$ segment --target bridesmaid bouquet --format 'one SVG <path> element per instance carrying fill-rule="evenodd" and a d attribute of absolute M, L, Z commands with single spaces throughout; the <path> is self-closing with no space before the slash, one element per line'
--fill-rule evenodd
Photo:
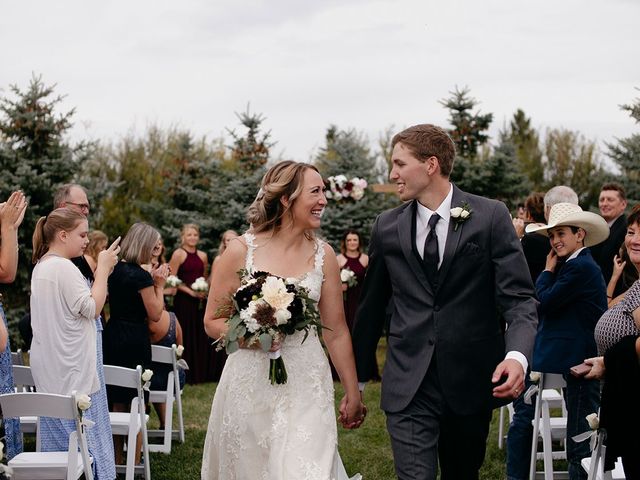
<path fill-rule="evenodd" d="M 357 201 L 362 198 L 368 185 L 366 180 L 362 178 L 356 177 L 349 179 L 344 175 L 329 176 L 324 183 L 327 189 L 325 193 L 327 199 L 333 199 L 337 201 L 344 200 L 352 200 Z"/>
<path fill-rule="evenodd" d="M 347 285 L 348 289 L 357 285 L 357 277 L 355 276 L 355 272 L 348 268 L 343 268 L 340 272 L 341 282 Z"/>
<path fill-rule="evenodd" d="M 221 342 L 229 355 L 239 349 L 241 340 L 246 347 L 258 343 L 263 351 L 269 353 L 270 357 L 269 377 L 271 384 L 283 384 L 287 382 L 287 373 L 280 351 L 269 352 L 274 342 L 279 341 L 285 336 L 300 331 L 306 331 L 302 343 L 306 340 L 311 327 L 322 328 L 316 301 L 310 298 L 308 289 L 302 286 L 294 279 L 286 279 L 264 272 L 249 273 L 241 270 L 241 285 L 232 297 L 232 301 L 235 311 L 227 320 L 228 330 Z"/>

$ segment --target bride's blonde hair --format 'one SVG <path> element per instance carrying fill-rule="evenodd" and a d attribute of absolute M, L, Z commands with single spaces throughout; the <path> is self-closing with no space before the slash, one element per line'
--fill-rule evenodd
<path fill-rule="evenodd" d="M 291 208 L 303 190 L 303 177 L 308 168 L 318 172 L 317 168 L 310 164 L 291 161 L 283 161 L 270 168 L 263 177 L 260 190 L 254 201 L 249 207 L 247 213 L 247 220 L 251 227 L 251 232 L 258 233 L 271 230 L 275 232 L 281 227 L 284 216 L 289 215 L 293 219 Z M 286 196 L 288 200 L 286 207 L 281 199 Z"/>

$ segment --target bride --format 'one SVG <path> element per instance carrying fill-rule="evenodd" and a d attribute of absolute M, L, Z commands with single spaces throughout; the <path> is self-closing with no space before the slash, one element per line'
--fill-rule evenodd
<path fill-rule="evenodd" d="M 337 432 L 331 371 L 316 331 L 312 329 L 305 342 L 302 330 L 286 337 L 271 350 L 280 349 L 288 374 L 287 384 L 272 385 L 269 380 L 269 356 L 258 347 L 242 348 L 229 356 L 215 394 L 204 447 L 202 470 L 202 480 L 241 480 L 245 479 L 276 480 L 349 480 L 337 451 Z M 311 298 L 317 301 L 324 328 L 322 336 L 346 393 L 340 407 L 339 421 L 346 428 L 358 428 L 367 414 L 359 393 L 350 336 L 344 316 L 339 268 L 332 248 L 314 236 L 326 203 L 323 180 L 315 168 L 308 164 L 286 161 L 273 166 L 264 176 L 260 192 L 248 211 L 249 231 L 229 244 L 213 275 L 204 321 L 206 333 L 214 339 L 225 335 L 225 323 L 231 307 L 230 297 L 240 286 L 239 270 L 262 271 L 285 278 L 294 278 L 309 290 Z"/>

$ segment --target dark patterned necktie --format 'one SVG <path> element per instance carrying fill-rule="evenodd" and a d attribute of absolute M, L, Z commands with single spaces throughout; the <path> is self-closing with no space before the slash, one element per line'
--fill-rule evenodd
<path fill-rule="evenodd" d="M 428 225 L 430 230 L 425 241 L 424 248 L 423 260 L 428 278 L 432 286 L 437 287 L 438 265 L 439 259 L 437 234 L 435 228 L 437 223 L 441 217 L 435 211 L 428 220 Z"/>

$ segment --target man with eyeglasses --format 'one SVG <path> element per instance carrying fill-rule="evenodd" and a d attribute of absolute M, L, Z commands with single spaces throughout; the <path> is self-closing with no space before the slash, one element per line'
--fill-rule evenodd
<path fill-rule="evenodd" d="M 90 210 L 90 204 L 85 189 L 80 185 L 71 183 L 63 185 L 56 190 L 53 199 L 54 209 L 61 208 L 69 208 L 78 212 L 88 217 Z M 93 271 L 83 255 L 76 258 L 71 259 L 85 277 L 92 283 L 94 279 Z"/>

